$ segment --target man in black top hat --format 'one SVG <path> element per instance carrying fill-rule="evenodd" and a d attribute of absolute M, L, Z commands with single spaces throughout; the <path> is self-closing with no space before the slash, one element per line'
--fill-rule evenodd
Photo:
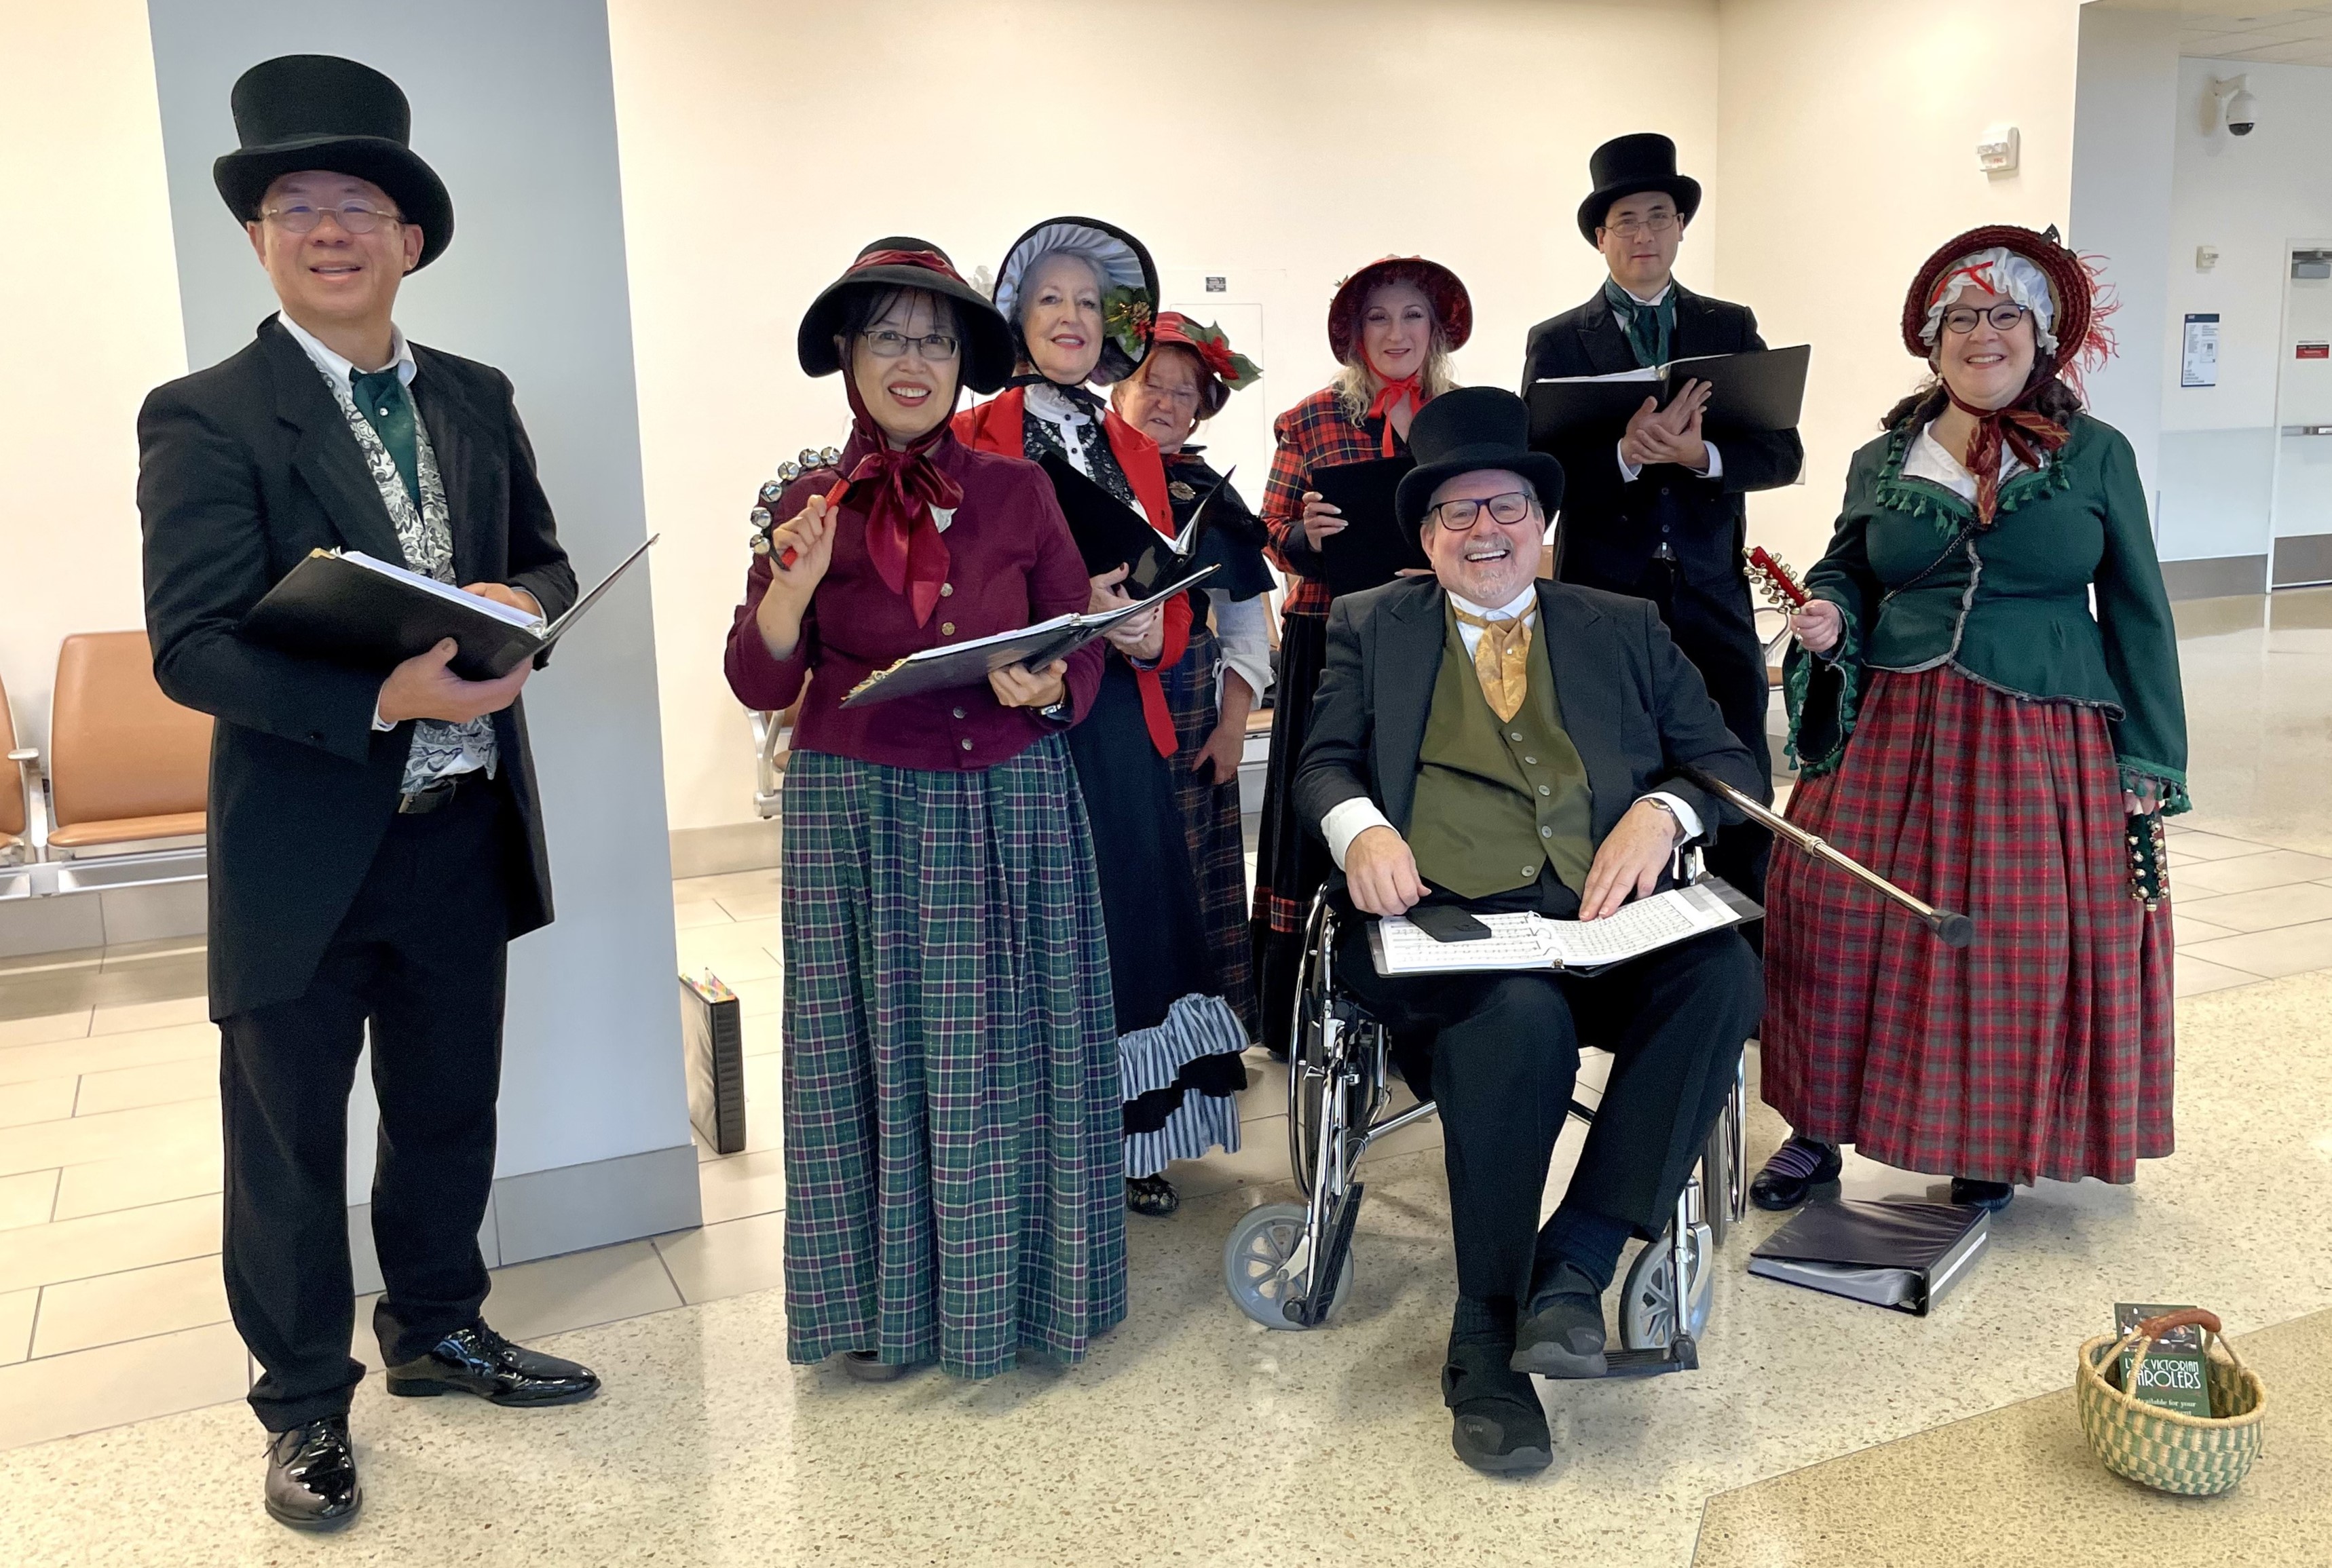
<path fill-rule="evenodd" d="M 156 389 L 139 415 L 147 614 L 158 679 L 171 698 L 216 718 L 209 795 L 210 1009 L 222 1031 L 225 1288 L 234 1322 L 263 1371 L 249 1399 L 272 1437 L 263 1499 L 271 1516 L 298 1529 L 344 1525 L 361 1504 L 346 1417 L 363 1365 L 349 1355 L 354 1308 L 344 1170 L 347 1098 L 368 1031 L 381 1121 L 370 1218 L 385 1286 L 373 1319 L 391 1394 L 473 1393 L 503 1406 L 570 1402 L 597 1390 L 588 1369 L 511 1345 L 479 1316 L 489 1282 L 477 1240 L 492 1186 L 507 941 L 551 919 L 545 837 L 518 696 L 530 667 L 480 683 L 452 674 L 450 640 L 382 673 L 300 657 L 244 639 L 237 625 L 269 588 L 312 549 L 349 547 L 547 618 L 569 606 L 577 590 L 506 378 L 491 367 L 407 343 L 391 316 L 401 277 L 442 255 L 454 227 L 446 188 L 407 145 L 408 104 L 387 77 L 346 59 L 290 55 L 252 68 L 232 91 L 240 149 L 216 161 L 215 185 L 245 230 L 282 304 L 250 345 L 220 365 Z"/>
<path fill-rule="evenodd" d="M 1762 800 L 1771 786 L 1646 602 L 1536 578 L 1547 510 L 1564 496 L 1564 471 L 1552 457 L 1527 450 L 1527 410 L 1513 393 L 1477 386 L 1443 394 L 1418 413 L 1409 439 L 1418 464 L 1396 492 L 1400 524 L 1416 529 L 1434 572 L 1336 600 L 1330 614 L 1327 654 L 1295 785 L 1296 808 L 1336 859 L 1351 908 L 1384 917 L 1428 905 L 1594 920 L 1666 884 L 1674 849 L 1706 836 L 1727 808 L 1680 774 L 1695 765 Z M 1734 930 L 1710 932 L 1591 976 L 1527 971 L 1384 978 L 1374 971 L 1364 919 L 1343 923 L 1335 974 L 1396 1037 L 1407 1077 L 1437 1101 L 1444 1131 L 1459 1297 L 1442 1379 L 1458 1457 L 1494 1474 L 1541 1470 L 1551 1461 L 1549 1430 L 1529 1374 L 1594 1378 L 1607 1371 L 1601 1302 L 1629 1235 L 1656 1237 L 1668 1222 L 1762 1007 L 1762 971 Z M 1562 1204 L 1543 1227 L 1539 1210 L 1555 1142 L 1564 1124 L 1582 1041 L 1616 1055 L 1601 1107 Z"/>
<path fill-rule="evenodd" d="M 1700 671 L 1731 729 L 1763 766 L 1771 766 L 1767 740 L 1768 680 L 1744 573 L 1745 492 L 1792 483 L 1802 464 L 1802 447 L 1796 432 L 1708 432 L 1702 427 L 1706 386 L 1688 383 L 1664 410 L 1649 398 L 1623 428 L 1587 431 L 1553 444 L 1570 481 L 1557 537 L 1557 579 L 1650 599 L 1684 653 Z M 1595 298 L 1531 329 L 1523 388 L 1542 378 L 1610 375 L 1696 356 L 1763 348 L 1749 309 L 1696 294 L 1674 280 L 1673 268 L 1682 237 L 1701 200 L 1699 183 L 1677 172 L 1675 145 L 1666 136 L 1645 132 L 1607 141 L 1590 158 L 1593 190 L 1578 209 L 1579 230 L 1603 255 L 1610 273 Z M 1771 835 L 1752 823 L 1729 826 L 1708 854 L 1709 868 L 1754 898 L 1761 898 Z"/>

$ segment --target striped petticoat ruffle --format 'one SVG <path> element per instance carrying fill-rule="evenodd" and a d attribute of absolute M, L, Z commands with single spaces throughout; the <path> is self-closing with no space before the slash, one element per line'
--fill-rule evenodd
<path fill-rule="evenodd" d="M 1126 1176 L 1135 1178 L 1157 1174 L 1171 1160 L 1199 1158 L 1212 1146 L 1237 1153 L 1240 1146 L 1236 1092 L 1244 1086 L 1246 1035 L 1235 1013 L 1221 997 L 1193 994 L 1177 1000 L 1159 1025 L 1119 1037 L 1119 1070 L 1124 1101 L 1123 1120 Z"/>

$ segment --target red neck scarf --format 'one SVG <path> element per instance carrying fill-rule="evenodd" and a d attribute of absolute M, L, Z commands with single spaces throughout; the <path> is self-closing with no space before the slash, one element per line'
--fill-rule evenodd
<path fill-rule="evenodd" d="M 962 489 L 931 461 L 931 451 L 951 433 L 946 419 L 905 449 L 896 449 L 867 411 L 846 367 L 846 394 L 855 416 L 854 432 L 868 449 L 850 470 L 837 506 L 863 508 L 867 514 L 865 537 L 869 560 L 887 587 L 907 597 L 918 626 L 930 620 L 948 575 L 951 556 L 930 509 L 953 510 L 962 503 Z"/>
<path fill-rule="evenodd" d="M 2012 404 L 1994 410 L 1979 409 L 1964 402 L 1945 386 L 1951 403 L 1977 422 L 1964 461 L 1976 483 L 1975 504 L 1979 528 L 1992 527 L 1997 512 L 2003 445 L 2029 468 L 2039 469 L 2045 456 L 2060 450 L 2069 437 L 2066 427 L 2024 404 L 2050 382 L 2040 379 Z"/>
<path fill-rule="evenodd" d="M 1382 384 L 1370 404 L 1367 418 L 1382 421 L 1381 455 L 1387 458 L 1397 456 L 1396 437 L 1391 419 L 1392 411 L 1405 402 L 1409 404 L 1412 417 L 1425 400 L 1419 372 L 1396 381 L 1388 379 L 1368 360 L 1364 349 L 1362 356 L 1370 370 Z"/>

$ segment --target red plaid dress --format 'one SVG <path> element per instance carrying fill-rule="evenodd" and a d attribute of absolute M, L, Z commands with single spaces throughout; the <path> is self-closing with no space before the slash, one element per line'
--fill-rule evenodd
<path fill-rule="evenodd" d="M 2128 893 L 2120 771 L 2100 709 L 2012 696 L 1945 665 L 1912 673 L 1875 672 L 1851 742 L 1835 773 L 1800 783 L 1788 817 L 1913 894 L 1972 917 L 1976 940 L 1964 953 L 1944 947 L 1907 914 L 1848 876 L 1794 853 L 1776 853 L 1768 889 L 1768 1000 L 1762 1050 L 1763 1096 L 1801 1135 L 1840 1144 L 1895 1167 L 1998 1182 L 2134 1180 L 2136 1161 L 2172 1152 L 2173 938 L 2167 905 L 2150 915 Z"/>
<path fill-rule="evenodd" d="M 1316 469 L 1382 457 L 1383 420 L 1352 421 L 1333 386 L 1311 394 L 1275 421 L 1276 448 L 1259 510 L 1274 562 L 1288 574 L 1274 708 L 1271 750 L 1262 809 L 1252 921 L 1265 1043 L 1283 1055 L 1302 931 L 1311 899 L 1333 867 L 1325 847 L 1293 815 L 1292 789 L 1314 694 L 1324 662 L 1326 618 L 1332 596 L 1324 579 L 1305 574 L 1317 561 L 1302 527 L 1303 497 Z M 1395 437 L 1396 451 L 1406 451 L 1406 442 Z"/>

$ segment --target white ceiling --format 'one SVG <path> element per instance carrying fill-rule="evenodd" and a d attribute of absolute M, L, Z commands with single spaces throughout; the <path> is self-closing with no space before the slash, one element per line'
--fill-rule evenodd
<path fill-rule="evenodd" d="M 2180 16 L 2180 52 L 2184 56 L 2332 67 L 2332 5 L 2276 9 L 2254 0 L 2100 0 L 2111 8 L 2175 12 Z"/>

